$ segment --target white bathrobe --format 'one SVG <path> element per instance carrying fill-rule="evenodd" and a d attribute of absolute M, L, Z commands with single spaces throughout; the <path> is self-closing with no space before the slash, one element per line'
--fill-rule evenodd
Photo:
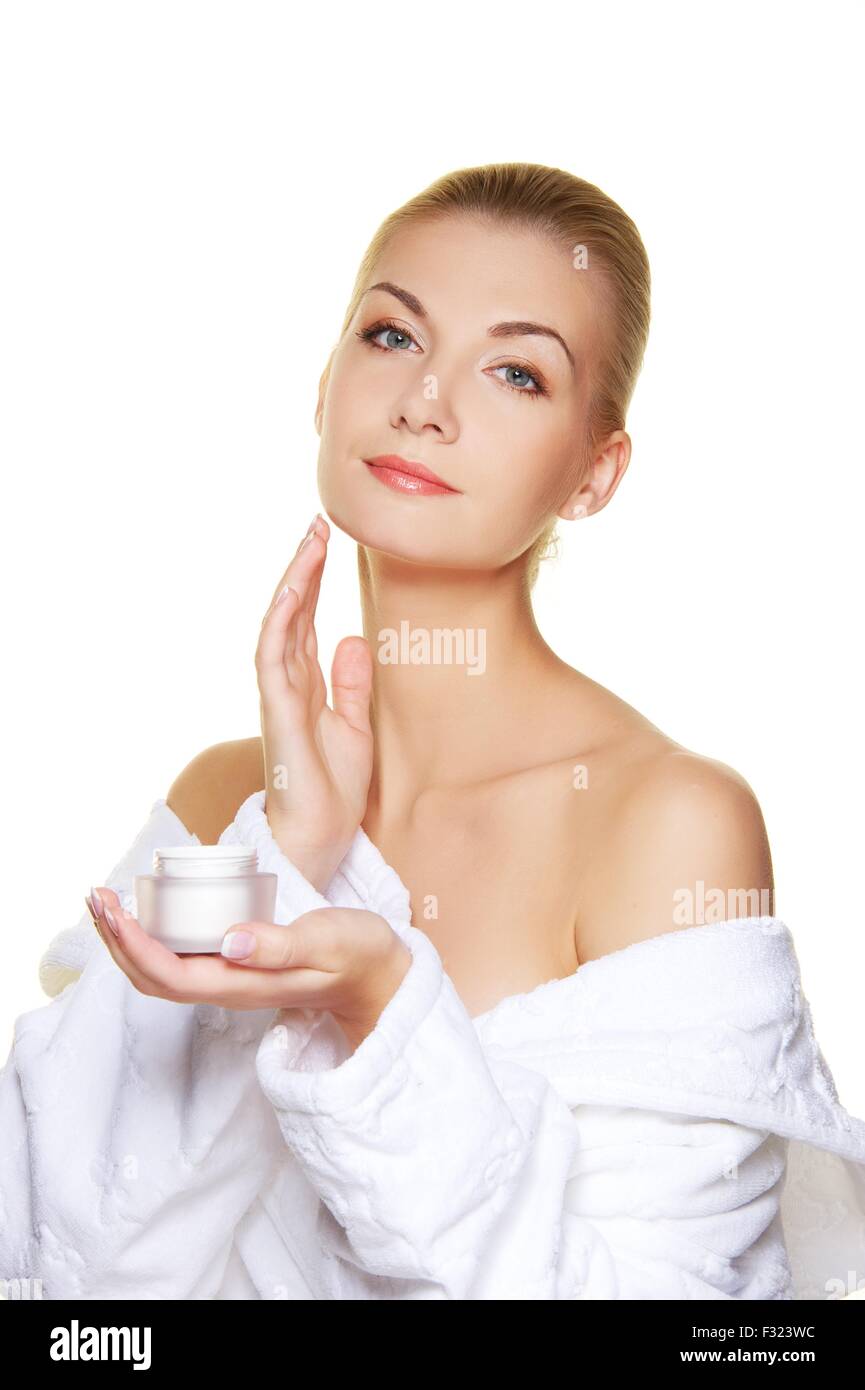
<path fill-rule="evenodd" d="M 845 1111 L 814 1035 L 790 931 L 780 919 L 762 916 L 682 929 L 631 945 L 470 1018 L 430 939 L 412 924 L 408 891 L 361 828 L 323 896 L 283 856 L 269 831 L 262 790 L 249 797 L 219 841 L 255 845 L 261 870 L 278 873 L 277 924 L 328 904 L 369 908 L 383 915 L 412 951 L 411 967 L 374 1028 L 353 1055 L 329 1012 L 311 1009 L 235 1011 L 144 996 L 115 964 L 86 916 L 53 939 L 39 966 L 49 1004 L 18 1017 L 8 1061 L 0 1076 L 0 1274 L 10 1298 L 25 1297 L 37 1278 L 46 1299 L 824 1299 L 841 1297 L 865 1280 L 865 1123 Z M 154 847 L 199 842 L 160 799 L 126 856 L 104 881 L 133 912 L 132 875 L 151 871 Z"/>

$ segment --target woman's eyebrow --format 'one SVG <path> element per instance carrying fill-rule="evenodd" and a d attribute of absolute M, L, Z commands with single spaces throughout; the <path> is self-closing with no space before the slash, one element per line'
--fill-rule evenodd
<path fill-rule="evenodd" d="M 572 372 L 577 371 L 574 358 L 563 337 L 554 329 L 548 326 L 529 321 L 516 320 L 503 322 L 492 326 L 487 330 L 490 337 L 507 337 L 533 335 L 547 336 L 559 343 L 567 356 Z M 427 312 L 417 297 L 410 292 L 389 281 L 383 281 L 368 287 L 363 294 L 367 294 L 375 290 L 381 290 L 391 294 L 402 302 L 409 310 L 420 318 L 428 319 Z"/>

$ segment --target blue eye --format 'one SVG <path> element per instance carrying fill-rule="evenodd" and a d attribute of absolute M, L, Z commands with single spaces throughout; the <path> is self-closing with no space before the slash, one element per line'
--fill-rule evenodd
<path fill-rule="evenodd" d="M 387 352 L 399 352 L 405 349 L 393 344 L 386 346 L 374 341 L 383 333 L 401 338 L 408 343 L 416 343 L 415 339 L 403 328 L 391 319 L 382 319 L 365 329 L 356 331 L 355 337 L 377 350 Z M 494 372 L 515 372 L 535 383 L 534 389 L 529 388 L 498 378 L 507 389 L 533 399 L 550 394 L 540 376 L 531 373 L 519 363 L 508 363 L 493 369 Z"/>
<path fill-rule="evenodd" d="M 505 385 L 521 394 L 536 397 L 546 393 L 538 378 L 529 373 L 526 369 L 519 365 L 514 363 L 495 368 L 494 371 L 516 372 L 534 382 L 536 389 L 525 389 L 510 382 L 505 381 Z"/>
<path fill-rule="evenodd" d="M 384 351 L 399 351 L 400 349 L 393 346 L 384 347 L 373 340 L 386 330 L 389 335 L 392 334 L 411 342 L 416 342 L 406 331 L 391 320 L 383 320 L 355 334 L 362 341 L 369 342 L 371 346 Z"/>

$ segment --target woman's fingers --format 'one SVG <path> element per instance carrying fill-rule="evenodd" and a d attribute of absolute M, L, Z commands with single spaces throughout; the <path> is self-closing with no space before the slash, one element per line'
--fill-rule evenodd
<path fill-rule="evenodd" d="M 329 527 L 322 516 L 317 514 L 287 573 L 287 581 L 297 590 L 301 600 L 297 615 L 296 636 L 296 644 L 288 654 L 294 655 L 296 650 L 305 650 L 309 631 L 313 623 L 330 531 Z M 323 543 L 319 547 L 318 539 Z"/>
<path fill-rule="evenodd" d="M 317 597 L 326 549 L 325 541 L 315 532 L 311 532 L 305 547 L 299 552 L 286 573 L 287 592 L 281 598 L 279 593 L 262 623 L 256 655 L 256 665 L 259 671 L 272 686 L 275 694 L 282 693 L 287 675 L 285 664 L 294 662 L 298 656 L 308 656 L 308 636 L 310 625 L 310 602 Z"/>
<path fill-rule="evenodd" d="M 138 990 L 143 993 L 152 993 L 151 980 L 129 958 L 121 945 L 121 939 L 126 923 L 134 920 L 124 915 L 116 894 L 113 890 L 103 887 L 94 890 L 100 898 L 101 910 L 97 910 L 91 897 L 85 896 L 85 901 L 99 935 L 118 967 L 124 971 Z M 106 907 L 118 930 L 117 934 L 105 915 Z"/>
<path fill-rule="evenodd" d="M 341 639 L 336 648 L 331 669 L 331 686 L 333 694 L 333 711 L 355 730 L 371 737 L 370 707 L 373 673 L 373 663 L 368 641 L 360 636 L 350 636 Z"/>
<path fill-rule="evenodd" d="M 318 513 L 311 523 L 305 535 L 301 538 L 294 555 L 285 570 L 279 582 L 273 592 L 268 611 L 269 613 L 283 586 L 291 579 L 291 570 L 299 554 L 308 548 L 305 544 L 311 534 L 317 533 L 326 539 L 329 535 L 329 528 Z"/>
<path fill-rule="evenodd" d="M 323 574 L 324 564 L 323 562 L 314 572 L 308 600 L 309 619 L 304 642 L 304 650 L 310 662 L 317 662 L 318 656 L 317 638 L 315 628 L 315 619 Z M 326 550 L 322 560 L 326 560 Z"/>
<path fill-rule="evenodd" d="M 285 678 L 285 655 L 288 645 L 294 641 L 294 629 L 297 612 L 301 601 L 298 591 L 292 586 L 288 586 L 285 595 L 280 597 L 263 621 L 255 654 L 255 661 L 260 683 L 262 676 L 275 681 L 280 675 Z"/>
<path fill-rule="evenodd" d="M 286 649 L 286 656 L 293 658 L 307 653 L 308 634 L 313 625 L 315 608 L 328 546 L 319 533 L 315 532 L 310 535 L 304 550 L 304 558 L 308 549 L 311 559 L 292 576 L 292 586 L 297 588 L 301 600 L 297 615 L 293 645 L 290 651 Z"/>
<path fill-rule="evenodd" d="M 306 911 L 286 927 L 252 920 L 232 928 L 223 940 L 222 952 L 239 979 L 246 975 L 251 998 L 264 987 L 276 1007 L 315 1007 L 340 1010 L 352 1007 L 359 991 L 367 989 L 393 948 L 394 932 L 382 916 L 364 909 L 328 907 Z"/>
<path fill-rule="evenodd" d="M 313 521 L 304 537 L 300 541 L 293 557 L 289 562 L 272 595 L 271 601 L 265 616 L 270 613 L 281 592 L 287 583 L 292 583 L 293 573 L 298 572 L 298 560 L 307 553 L 313 536 L 318 535 L 326 544 L 330 534 L 330 529 L 319 513 Z"/>
<path fill-rule="evenodd" d="M 357 990 L 357 980 L 375 970 L 391 943 L 392 929 L 380 915 L 361 909 L 314 908 L 286 926 L 256 921 L 241 923 L 230 929 L 223 939 L 223 954 L 176 955 L 147 934 L 134 917 L 124 913 L 112 889 L 98 888 L 102 911 L 97 913 L 88 898 L 84 898 L 107 948 L 118 966 L 142 994 L 180 1003 L 208 1003 L 234 1009 L 309 1007 L 320 1008 L 344 1008 Z M 106 908 L 119 928 L 116 936 L 105 917 Z M 231 954 L 234 949 L 246 948 L 243 956 Z"/>
<path fill-rule="evenodd" d="M 137 919 L 123 911 L 113 890 L 100 887 L 97 892 L 113 918 L 117 929 L 116 934 L 103 913 L 100 917 L 98 929 L 112 957 L 140 992 L 180 1002 L 210 999 L 225 982 L 227 972 L 219 957 L 198 954 L 178 955 L 144 931 Z"/>
<path fill-rule="evenodd" d="M 341 915 L 345 909 L 317 908 L 304 913 L 287 927 L 258 921 L 242 923 L 231 929 L 223 940 L 221 953 L 228 960 L 261 969 L 284 970 L 306 967 L 320 971 L 336 971 L 343 967 L 346 950 L 346 927 Z"/>
<path fill-rule="evenodd" d="M 205 1002 L 224 1003 L 229 1007 L 251 1008 L 268 1006 L 269 1000 L 261 1001 L 252 986 L 243 991 L 239 1000 L 229 966 L 219 955 L 200 954 L 178 955 L 150 936 L 135 918 L 123 913 L 114 891 L 100 887 L 97 892 L 114 919 L 118 932 L 116 936 L 104 914 L 95 914 L 89 900 L 85 899 L 100 935 L 115 962 L 142 994 L 188 1003 Z"/>

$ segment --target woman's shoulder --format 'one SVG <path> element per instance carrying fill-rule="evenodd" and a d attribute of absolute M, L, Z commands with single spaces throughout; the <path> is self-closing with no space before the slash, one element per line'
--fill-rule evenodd
<path fill-rule="evenodd" d="M 557 714 L 568 708 L 568 750 L 584 747 L 588 761 L 604 772 L 604 786 L 633 808 L 643 807 L 650 816 L 685 802 L 691 805 L 699 800 L 713 807 L 720 801 L 740 811 L 747 806 L 758 809 L 755 793 L 741 772 L 718 759 L 695 751 L 678 742 L 621 697 L 582 674 L 567 667 L 568 680 L 558 683 Z M 592 730 L 591 738 L 586 737 L 586 729 Z"/>
<path fill-rule="evenodd" d="M 244 801 L 254 792 L 264 788 L 263 750 L 261 736 L 216 743 L 201 751 L 185 766 L 172 783 L 166 795 L 167 805 L 179 818 L 188 831 L 197 835 L 202 844 L 216 844 L 222 832 L 233 820 Z"/>
<path fill-rule="evenodd" d="M 603 766 L 604 795 L 598 797 L 592 837 L 593 853 L 580 861 L 590 866 L 580 890 L 581 909 L 575 934 L 577 954 L 581 963 L 665 932 L 711 920 L 773 914 L 773 877 L 770 848 L 763 814 L 755 792 L 741 772 L 717 758 L 699 753 L 673 740 L 616 697 L 610 695 L 611 731 L 604 745 L 596 750 L 598 767 Z M 592 791 L 592 750 L 587 757 L 587 790 Z"/>

